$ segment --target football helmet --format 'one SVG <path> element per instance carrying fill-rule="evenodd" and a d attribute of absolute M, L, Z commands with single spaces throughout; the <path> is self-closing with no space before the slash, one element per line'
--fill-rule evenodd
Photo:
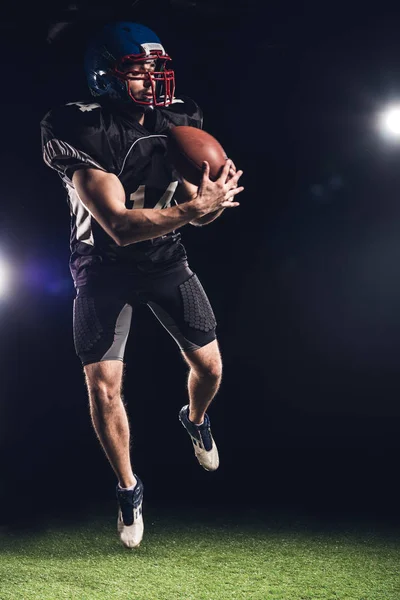
<path fill-rule="evenodd" d="M 147 27 L 136 23 L 122 21 L 108 24 L 91 40 L 86 50 L 84 61 L 84 66 L 87 80 L 90 91 L 93 96 L 106 98 L 127 104 L 133 102 L 137 108 L 142 107 L 167 106 L 172 103 L 174 97 L 175 81 L 174 71 L 165 67 L 171 59 L 164 49 L 157 35 Z M 130 90 L 129 81 L 131 79 L 146 79 L 149 83 L 148 88 L 149 92 L 145 98 L 135 99 Z M 137 65 L 141 65 L 152 60 L 154 70 L 138 71 Z"/>

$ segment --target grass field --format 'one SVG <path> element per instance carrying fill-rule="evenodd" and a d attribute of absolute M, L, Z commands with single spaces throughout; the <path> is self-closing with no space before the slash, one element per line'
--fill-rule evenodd
<path fill-rule="evenodd" d="M 173 517 L 148 510 L 145 514 L 145 537 L 140 548 L 133 551 L 125 550 L 117 540 L 113 515 L 75 524 L 53 524 L 41 532 L 0 530 L 0 600 L 115 600 L 400 600 L 400 538 L 398 533 L 375 526 L 319 525 L 303 519 L 299 521 L 265 520 L 257 514 L 247 515 L 239 519 L 232 516 L 213 516 L 212 511 L 202 520 L 192 521 L 187 517 Z"/>

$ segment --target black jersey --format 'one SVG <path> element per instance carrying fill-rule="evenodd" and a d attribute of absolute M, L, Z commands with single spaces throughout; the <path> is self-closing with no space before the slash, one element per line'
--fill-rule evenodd
<path fill-rule="evenodd" d="M 52 110 L 44 117 L 41 123 L 43 154 L 45 163 L 59 173 L 67 192 L 71 216 L 71 249 L 70 268 L 76 286 L 84 285 L 93 273 L 99 274 L 114 268 L 126 268 L 146 273 L 163 271 L 186 259 L 185 249 L 180 241 L 180 234 L 175 232 L 123 247 L 118 246 L 97 222 L 81 201 L 72 182 L 73 171 L 80 168 L 96 168 L 115 174 L 120 179 L 126 194 L 125 208 L 166 208 L 171 205 L 178 182 L 171 167 L 166 160 L 166 140 L 168 129 L 176 124 L 202 128 L 202 112 L 195 102 L 187 98 L 177 99 L 167 108 L 157 108 L 146 114 L 144 127 L 125 110 L 113 108 L 106 104 L 73 102 Z"/>

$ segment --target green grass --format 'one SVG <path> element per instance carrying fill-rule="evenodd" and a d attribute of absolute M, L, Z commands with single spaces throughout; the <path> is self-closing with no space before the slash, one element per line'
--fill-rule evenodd
<path fill-rule="evenodd" d="M 255 516 L 239 522 L 223 517 L 213 518 L 211 510 L 206 520 L 194 522 L 145 514 L 145 537 L 139 550 L 129 551 L 120 546 L 115 531 L 113 517 L 78 524 L 74 526 L 54 525 L 41 532 L 0 531 L 0 600 L 120 600 L 400 600 L 400 543 L 397 535 L 366 527 L 319 528 L 309 524 L 291 524 L 284 526 L 278 520 L 272 525 Z"/>

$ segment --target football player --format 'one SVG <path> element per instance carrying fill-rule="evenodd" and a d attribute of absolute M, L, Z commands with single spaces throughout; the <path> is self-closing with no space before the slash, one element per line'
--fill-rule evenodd
<path fill-rule="evenodd" d="M 196 187 L 178 177 L 166 158 L 166 141 L 168 129 L 179 124 L 202 128 L 202 112 L 193 100 L 175 95 L 175 76 L 169 65 L 170 58 L 155 33 L 144 26 L 129 22 L 114 22 L 104 27 L 90 42 L 85 55 L 85 68 L 88 85 L 93 98 L 90 102 L 72 102 L 49 111 L 41 123 L 44 162 L 59 173 L 66 191 L 71 215 L 70 267 L 76 290 L 73 318 L 74 345 L 84 368 L 93 426 L 117 478 L 118 530 L 121 541 L 128 548 L 139 547 L 143 534 L 142 500 L 143 484 L 133 471 L 130 456 L 130 434 L 127 416 L 121 396 L 124 353 L 135 305 L 146 304 L 177 343 L 189 368 L 188 383 L 189 403 L 179 411 L 180 421 L 189 434 L 199 463 L 208 471 L 217 470 L 219 463 L 217 447 L 211 433 L 210 420 L 206 412 L 220 385 L 222 366 L 215 330 L 216 322 L 209 300 L 196 274 L 190 269 L 184 247 L 176 230 L 189 223 L 200 225 L 213 221 L 227 208 L 237 207 L 236 195 L 244 189 L 237 184 L 241 173 L 228 159 L 218 180 L 214 182 L 209 179 L 209 166 L 206 162 L 200 185 Z"/>

